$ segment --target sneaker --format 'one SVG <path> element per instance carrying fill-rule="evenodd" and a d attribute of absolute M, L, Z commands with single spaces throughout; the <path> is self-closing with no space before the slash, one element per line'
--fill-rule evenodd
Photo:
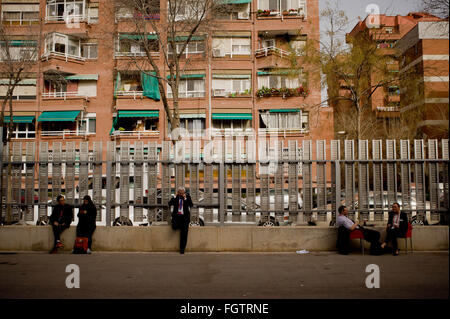
<path fill-rule="evenodd" d="M 55 247 L 57 248 L 60 248 L 64 247 L 63 243 L 59 241 L 59 243 L 58 241 Z"/>
<path fill-rule="evenodd" d="M 180 254 L 184 254 L 184 250 L 182 250 L 181 249 Z"/>
<path fill-rule="evenodd" d="M 93 253 L 92 252 L 91 249 L 88 248 L 86 253 L 89 254 Z"/>

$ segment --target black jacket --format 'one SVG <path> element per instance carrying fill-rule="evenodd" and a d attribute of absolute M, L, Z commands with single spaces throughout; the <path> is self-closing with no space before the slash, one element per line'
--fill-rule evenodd
<path fill-rule="evenodd" d="M 96 227 L 96 222 L 97 210 L 95 205 L 82 205 L 77 216 L 79 219 L 77 227 L 77 232 L 81 233 L 90 234 Z M 85 210 L 86 214 L 80 212 L 84 210 Z"/>
<path fill-rule="evenodd" d="M 71 205 L 66 204 L 63 206 L 59 204 L 57 204 L 53 209 L 52 213 L 49 219 L 52 225 L 56 221 L 60 224 L 64 223 L 66 227 L 69 227 L 72 221 L 73 217 L 73 209 Z"/>
<path fill-rule="evenodd" d="M 399 229 L 402 236 L 404 236 L 406 233 L 408 229 L 408 218 L 406 213 L 402 212 L 400 212 L 400 218 Z M 394 213 L 392 210 L 390 213 L 389 211 L 388 225 L 391 225 L 390 228 L 393 224 L 393 219 Z"/>
<path fill-rule="evenodd" d="M 190 208 L 193 207 L 193 203 L 191 198 L 189 194 L 186 194 L 186 199 L 183 205 L 183 209 L 184 215 L 186 218 L 190 217 Z M 176 195 L 178 196 L 172 198 L 169 202 L 169 206 L 173 206 L 172 217 L 177 215 L 178 211 L 178 205 L 180 196 Z"/>

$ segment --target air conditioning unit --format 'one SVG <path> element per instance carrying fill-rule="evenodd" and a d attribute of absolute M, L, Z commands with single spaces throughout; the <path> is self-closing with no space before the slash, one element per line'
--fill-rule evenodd
<path fill-rule="evenodd" d="M 225 89 L 214 89 L 213 94 L 213 96 L 218 97 L 224 97 L 225 95 Z"/>
<path fill-rule="evenodd" d="M 238 12 L 238 19 L 249 19 L 249 12 L 245 11 L 246 12 Z"/>
<path fill-rule="evenodd" d="M 224 57 L 225 55 L 224 51 L 221 49 L 213 49 L 213 57 Z"/>

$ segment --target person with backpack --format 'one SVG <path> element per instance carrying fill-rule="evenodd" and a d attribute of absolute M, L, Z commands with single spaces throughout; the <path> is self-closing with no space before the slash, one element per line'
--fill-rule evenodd
<path fill-rule="evenodd" d="M 65 229 L 69 228 L 73 218 L 73 208 L 69 205 L 65 203 L 65 199 L 63 195 L 57 195 L 57 205 L 53 209 L 52 213 L 49 219 L 52 227 L 53 232 L 54 236 L 54 246 L 50 253 L 56 253 L 58 248 L 62 248 L 64 246 L 60 239 L 60 235 Z"/>
<path fill-rule="evenodd" d="M 180 228 L 180 254 L 184 254 L 185 249 L 187 242 L 188 230 L 190 222 L 190 209 L 193 205 L 192 200 L 189 194 L 186 194 L 184 187 L 180 187 L 177 192 L 177 196 L 172 198 L 169 202 L 169 206 L 173 206 L 172 217 L 172 228 L 175 230 Z"/>
<path fill-rule="evenodd" d="M 77 216 L 79 220 L 76 230 L 76 236 L 79 237 L 87 238 L 88 240 L 86 253 L 90 254 L 92 247 L 92 236 L 96 228 L 96 223 L 97 209 L 90 196 L 86 195 L 83 199 L 83 203 L 79 210 L 79 212 Z"/>

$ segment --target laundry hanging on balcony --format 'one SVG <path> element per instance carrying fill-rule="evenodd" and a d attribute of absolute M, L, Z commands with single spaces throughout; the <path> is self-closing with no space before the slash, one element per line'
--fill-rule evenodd
<path fill-rule="evenodd" d="M 157 74 L 155 72 L 151 72 L 150 74 L 146 72 L 141 72 L 141 83 L 143 90 L 143 96 L 150 98 L 156 101 L 159 101 L 160 99 L 159 83 L 157 78 L 153 75 Z"/>

